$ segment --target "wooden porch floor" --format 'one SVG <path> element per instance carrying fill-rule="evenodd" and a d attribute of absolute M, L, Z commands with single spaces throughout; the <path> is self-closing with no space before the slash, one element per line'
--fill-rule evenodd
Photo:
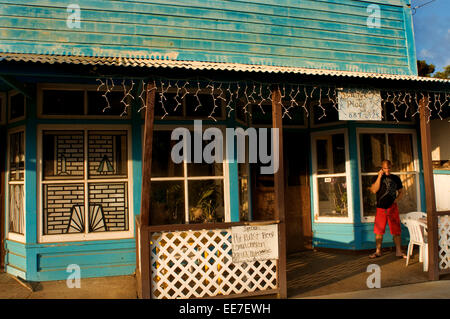
<path fill-rule="evenodd" d="M 397 258 L 394 251 L 390 249 L 386 249 L 383 253 L 382 257 L 374 259 L 369 259 L 369 252 L 338 252 L 306 251 L 292 254 L 287 256 L 287 278 L 288 298 L 316 296 L 369 289 L 366 283 L 367 279 L 372 273 L 367 272 L 368 265 L 373 264 L 378 264 L 381 268 L 381 286 L 382 288 L 428 281 L 428 274 L 422 270 L 423 264 L 418 262 L 419 256 L 419 250 L 414 250 L 414 256 L 410 261 L 408 267 L 405 266 L 407 260 Z"/>

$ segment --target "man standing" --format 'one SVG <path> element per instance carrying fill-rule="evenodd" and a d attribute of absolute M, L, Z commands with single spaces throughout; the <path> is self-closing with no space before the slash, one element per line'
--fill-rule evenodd
<path fill-rule="evenodd" d="M 375 181 L 370 188 L 371 192 L 376 194 L 376 199 L 377 203 L 374 230 L 376 237 L 376 252 L 368 257 L 373 258 L 381 257 L 381 247 L 387 221 L 389 224 L 390 231 L 393 236 L 396 247 L 396 256 L 400 258 L 406 258 L 406 256 L 401 249 L 401 231 L 400 220 L 397 202 L 399 201 L 403 194 L 403 186 L 400 178 L 396 175 L 390 173 L 392 164 L 389 160 L 382 160 L 382 166 Z"/>

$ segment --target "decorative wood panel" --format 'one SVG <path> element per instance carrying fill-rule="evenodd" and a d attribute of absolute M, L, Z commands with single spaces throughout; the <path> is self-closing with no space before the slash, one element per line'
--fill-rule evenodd
<path fill-rule="evenodd" d="M 159 299 L 194 298 L 205 298 L 217 296 L 236 295 L 260 291 L 277 289 L 278 285 L 277 278 L 277 260 L 267 260 L 233 264 L 232 259 L 232 241 L 231 228 L 223 229 L 152 233 L 150 240 L 151 297 Z"/>

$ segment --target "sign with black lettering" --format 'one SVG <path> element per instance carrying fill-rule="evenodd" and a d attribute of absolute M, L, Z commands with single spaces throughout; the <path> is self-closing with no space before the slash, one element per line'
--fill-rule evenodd
<path fill-rule="evenodd" d="M 269 260 L 278 259 L 278 228 L 276 224 L 272 225 L 250 226 L 240 226 L 232 227 L 232 259 L 233 263 L 237 263 L 248 262 L 258 260 Z"/>
<path fill-rule="evenodd" d="M 365 89 L 342 89 L 338 91 L 339 121 L 346 121 L 350 120 L 354 121 L 382 121 L 382 103 L 380 91 Z"/>

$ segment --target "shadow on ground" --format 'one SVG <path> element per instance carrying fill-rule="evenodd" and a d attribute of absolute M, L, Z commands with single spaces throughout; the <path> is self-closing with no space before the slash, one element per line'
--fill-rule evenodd
<path fill-rule="evenodd" d="M 381 272 L 381 288 L 429 281 L 427 272 L 423 272 L 423 264 L 418 261 L 418 250 L 414 251 L 414 255 L 407 268 L 405 264 L 406 259 L 400 259 L 395 256 L 395 252 L 390 249 L 386 249 L 380 258 L 373 259 L 369 259 L 367 252 L 337 252 L 309 251 L 301 252 L 289 255 L 287 259 L 287 274 L 288 298 L 316 296 L 355 291 L 369 289 L 367 285 L 367 279 L 373 272 L 367 272 L 367 267 L 371 264 L 376 264 L 380 266 Z"/>

